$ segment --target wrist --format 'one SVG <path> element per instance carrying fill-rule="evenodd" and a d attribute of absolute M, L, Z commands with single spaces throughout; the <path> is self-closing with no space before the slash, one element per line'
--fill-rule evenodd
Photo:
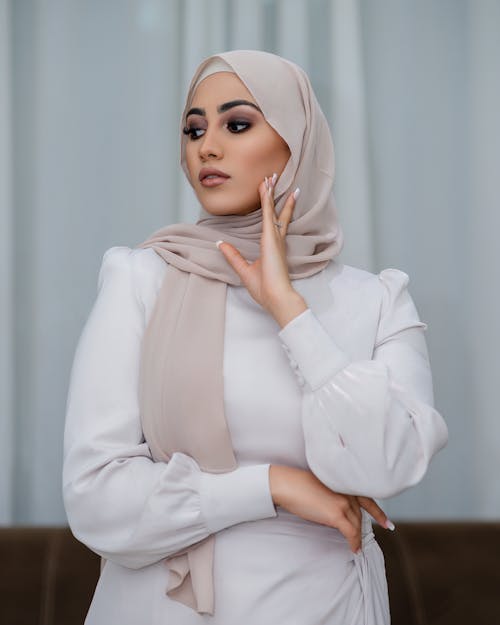
<path fill-rule="evenodd" d="M 286 508 L 290 501 L 291 495 L 290 488 L 292 484 L 292 480 L 303 470 L 286 465 L 282 465 L 270 464 L 269 471 L 269 480 L 271 496 L 274 504 Z"/>
<path fill-rule="evenodd" d="M 270 308 L 270 312 L 281 328 L 284 328 L 287 324 L 304 311 L 307 310 L 308 306 L 301 294 L 294 290 L 279 298 Z"/>
<path fill-rule="evenodd" d="M 269 481 L 271 496 L 274 504 L 277 506 L 281 505 L 280 503 L 282 500 L 282 492 L 283 476 L 282 472 L 283 466 L 271 464 L 269 468 Z"/>

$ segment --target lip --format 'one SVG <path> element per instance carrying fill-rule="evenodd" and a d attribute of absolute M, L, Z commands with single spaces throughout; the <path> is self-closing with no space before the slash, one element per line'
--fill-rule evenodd
<path fill-rule="evenodd" d="M 221 184 L 231 177 L 223 171 L 213 168 L 202 168 L 199 173 L 199 180 L 203 186 L 207 186 L 209 187 L 213 186 L 217 186 Z M 206 178 L 211 175 L 214 176 L 217 176 L 213 178 Z"/>

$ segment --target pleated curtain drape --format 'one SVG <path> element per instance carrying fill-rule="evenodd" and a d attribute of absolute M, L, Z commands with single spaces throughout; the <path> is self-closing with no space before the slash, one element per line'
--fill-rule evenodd
<path fill-rule="evenodd" d="M 286 56 L 306 69 L 331 127 L 336 150 L 336 200 L 345 238 L 343 261 L 374 272 L 394 266 L 410 274 L 410 287 L 422 318 L 429 324 L 428 341 L 434 376 L 436 403 L 450 427 L 450 442 L 421 485 L 385 504 L 393 518 L 496 518 L 500 512 L 496 481 L 500 426 L 496 408 L 500 305 L 496 238 L 500 228 L 497 164 L 500 159 L 500 4 L 494 0 L 456 2 L 367 0 L 126 0 L 122 2 L 34 0 L 0 0 L 0 524 L 64 524 L 66 520 L 61 493 L 62 439 L 68 378 L 76 342 L 94 299 L 99 265 L 105 250 L 114 245 L 133 245 L 164 224 L 195 220 L 199 209 L 178 165 L 178 118 L 189 78 L 202 57 L 227 49 L 258 48 Z M 176 214 L 167 213 L 166 207 L 178 207 Z"/>

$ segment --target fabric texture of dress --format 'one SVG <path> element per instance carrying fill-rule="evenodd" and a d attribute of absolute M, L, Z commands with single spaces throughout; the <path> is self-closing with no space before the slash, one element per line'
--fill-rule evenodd
<path fill-rule="evenodd" d="M 68 397 L 64 446 L 63 493 L 69 524 L 76 537 L 106 560 L 85 623 L 89 625 L 194 625 L 205 622 L 217 625 L 386 625 L 390 622 L 383 556 L 373 537 L 369 516 L 363 511 L 363 543 L 360 555 L 353 554 L 339 530 L 304 520 L 273 504 L 269 483 L 269 464 L 281 464 L 312 470 L 331 490 L 386 499 L 417 483 L 424 475 L 432 457 L 447 441 L 447 428 L 433 404 L 432 381 L 422 323 L 407 289 L 408 275 L 390 268 L 377 275 L 332 260 L 322 272 L 292 282 L 309 307 L 283 328 L 251 298 L 245 287 L 228 286 L 224 344 L 224 407 L 239 468 L 220 474 L 202 472 L 192 457 L 177 451 L 168 463 L 154 462 L 142 432 L 137 393 L 141 339 L 167 266 L 152 249 L 111 248 L 105 253 L 99 275 L 98 296 L 80 338 L 74 360 Z M 201 615 L 165 595 L 168 575 L 165 557 L 214 533 L 218 532 L 214 560 L 215 616 Z"/>

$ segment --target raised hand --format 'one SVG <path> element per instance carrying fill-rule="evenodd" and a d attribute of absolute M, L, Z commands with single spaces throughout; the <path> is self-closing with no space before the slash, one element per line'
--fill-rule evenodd
<path fill-rule="evenodd" d="M 307 305 L 304 299 L 292 286 L 288 271 L 286 256 L 286 239 L 287 229 L 290 222 L 299 192 L 298 188 L 289 195 L 279 217 L 277 216 L 274 203 L 273 192 L 277 179 L 276 173 L 270 179 L 266 178 L 259 186 L 263 218 L 263 228 L 260 245 L 260 257 L 251 263 L 244 258 L 236 247 L 227 242 L 219 241 L 217 245 L 237 274 L 253 298 L 278 321 L 282 327 L 301 312 L 307 309 Z"/>

